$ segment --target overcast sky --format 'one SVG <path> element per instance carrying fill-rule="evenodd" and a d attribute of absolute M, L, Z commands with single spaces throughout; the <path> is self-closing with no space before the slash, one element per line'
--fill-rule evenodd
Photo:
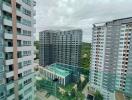
<path fill-rule="evenodd" d="M 38 32 L 49 28 L 56 27 L 64 26 L 71 27 L 75 27 L 83 29 L 83 41 L 87 42 L 91 42 L 91 38 L 92 32 L 91 28 L 93 23 L 108 21 L 114 19 L 122 18 L 127 17 L 132 17 L 132 0 L 36 0 L 37 5 L 36 6 L 36 28 L 36 37 L 38 40 Z"/>

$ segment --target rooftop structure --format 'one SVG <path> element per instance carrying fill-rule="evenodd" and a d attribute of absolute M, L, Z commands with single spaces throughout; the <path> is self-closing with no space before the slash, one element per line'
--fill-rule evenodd
<path fill-rule="evenodd" d="M 53 79 L 58 78 L 59 79 L 59 83 L 65 85 L 72 82 L 77 81 L 77 80 L 79 77 L 80 76 L 79 73 L 78 67 L 74 67 L 70 65 L 59 63 L 56 63 L 52 64 L 43 68 L 41 72 L 42 77 L 48 80 L 55 80 Z"/>
<path fill-rule="evenodd" d="M 52 73 L 57 75 L 57 76 L 65 78 L 67 76 L 71 74 L 69 71 L 62 69 L 61 69 L 57 67 L 56 68 L 56 64 L 54 65 L 52 67 L 52 65 L 48 67 L 47 68 L 48 71 L 52 72 Z"/>

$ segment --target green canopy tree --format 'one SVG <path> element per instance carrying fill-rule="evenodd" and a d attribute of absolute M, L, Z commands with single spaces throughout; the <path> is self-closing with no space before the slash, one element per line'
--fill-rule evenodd
<path fill-rule="evenodd" d="M 103 100 L 103 98 L 102 94 L 98 91 L 96 91 L 94 95 L 95 96 L 95 100 Z"/>

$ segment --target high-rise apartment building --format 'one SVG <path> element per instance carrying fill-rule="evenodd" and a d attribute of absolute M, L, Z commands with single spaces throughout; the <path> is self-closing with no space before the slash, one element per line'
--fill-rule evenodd
<path fill-rule="evenodd" d="M 113 100 L 115 99 L 111 98 L 115 91 L 122 91 L 125 95 L 130 96 L 132 96 L 132 52 L 132 16 L 131 18 L 127 18 L 119 19 L 111 21 L 104 23 L 98 23 L 93 25 L 92 44 L 92 55 L 91 62 L 90 81 L 90 85 L 95 89 L 100 91 L 104 96 L 106 100 Z"/>
<path fill-rule="evenodd" d="M 36 3 L 32 0 L 0 0 L 0 100 L 34 100 L 34 89 L 35 91 L 34 84 L 34 71 L 33 67 L 34 62 L 33 57 L 34 57 L 33 44 L 33 37 L 35 20 L 33 17 L 35 14 L 35 10 L 33 9 Z"/>
<path fill-rule="evenodd" d="M 55 63 L 62 63 L 71 65 L 76 66 L 80 66 L 81 47 L 82 41 L 82 30 L 78 29 L 74 29 L 72 30 L 66 30 L 58 31 L 48 30 L 40 32 L 39 36 L 40 42 L 40 65 L 44 66 L 49 65 Z"/>

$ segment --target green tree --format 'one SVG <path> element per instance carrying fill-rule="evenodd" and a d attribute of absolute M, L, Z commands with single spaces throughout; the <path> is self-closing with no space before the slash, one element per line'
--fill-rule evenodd
<path fill-rule="evenodd" d="M 39 41 L 34 41 L 34 46 L 36 46 L 36 49 L 39 50 Z"/>
<path fill-rule="evenodd" d="M 90 53 L 91 49 L 91 45 L 92 44 L 88 43 L 83 42 L 82 44 L 81 53 L 81 67 L 88 68 L 90 67 L 90 58 L 91 54 Z"/>
<path fill-rule="evenodd" d="M 84 94 L 81 93 L 83 92 L 77 91 L 76 96 L 76 100 L 84 100 L 85 97 Z"/>
<path fill-rule="evenodd" d="M 36 53 L 36 58 L 34 59 L 39 59 L 39 50 L 40 46 L 39 45 L 39 41 L 36 41 L 35 40 L 34 45 L 36 48 L 35 55 Z"/>
<path fill-rule="evenodd" d="M 72 89 L 71 92 L 71 97 L 75 97 L 76 93 L 75 89 Z"/>
<path fill-rule="evenodd" d="M 95 100 L 103 100 L 103 98 L 102 94 L 98 91 L 96 91 L 94 95 L 95 96 Z"/>

